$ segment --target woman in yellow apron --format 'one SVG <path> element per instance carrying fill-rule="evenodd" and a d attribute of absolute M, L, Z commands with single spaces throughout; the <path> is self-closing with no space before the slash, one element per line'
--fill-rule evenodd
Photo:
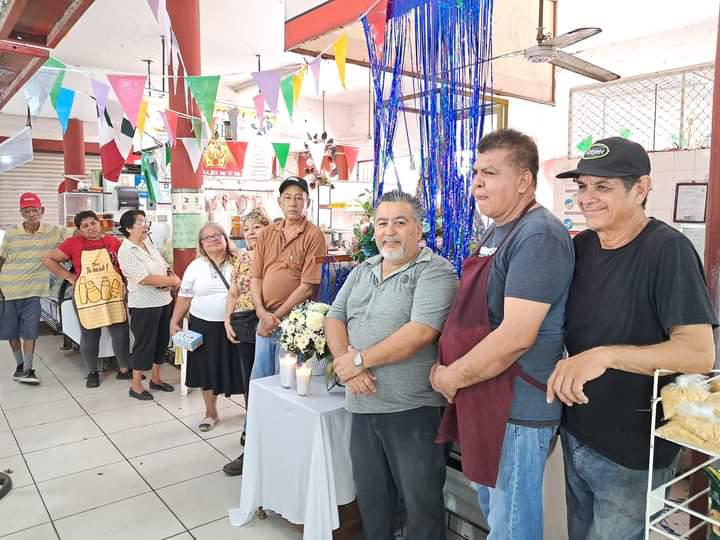
<path fill-rule="evenodd" d="M 102 327 L 107 327 L 111 337 L 114 352 L 119 368 L 118 379 L 130 379 L 129 362 L 129 331 L 125 301 L 125 288 L 116 255 L 122 242 L 113 236 L 103 235 L 97 215 L 91 211 L 84 211 L 77 214 L 73 220 L 79 233 L 68 239 L 43 258 L 43 262 L 50 271 L 74 285 L 73 297 L 81 329 L 80 351 L 88 369 L 87 388 L 99 387 L 98 362 L 99 343 Z M 59 263 L 72 260 L 73 272 L 66 270 Z"/>

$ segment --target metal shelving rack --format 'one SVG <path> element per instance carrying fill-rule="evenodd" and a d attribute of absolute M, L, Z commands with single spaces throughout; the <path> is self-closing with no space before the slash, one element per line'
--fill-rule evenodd
<path fill-rule="evenodd" d="M 666 370 L 656 370 L 653 379 L 653 397 L 651 407 L 651 428 L 645 526 L 645 540 L 649 539 L 652 532 L 664 538 L 675 539 L 683 539 L 690 538 L 693 533 L 708 525 L 720 527 L 720 522 L 689 508 L 690 504 L 701 497 L 707 500 L 710 488 L 706 488 L 698 493 L 687 497 L 684 501 L 670 500 L 666 495 L 671 487 L 697 473 L 702 473 L 703 469 L 720 461 L 720 455 L 712 452 L 656 433 L 657 406 L 662 400 L 659 394 L 659 377 L 676 373 Z M 658 437 L 674 443 L 683 448 L 687 448 L 706 455 L 708 459 L 684 473 L 652 490 L 652 474 L 653 470 L 655 441 Z M 696 518 L 701 521 L 682 535 L 673 534 L 659 526 L 660 522 L 676 512 L 681 512 Z M 720 378 L 720 370 L 713 370 L 708 383 Z"/>

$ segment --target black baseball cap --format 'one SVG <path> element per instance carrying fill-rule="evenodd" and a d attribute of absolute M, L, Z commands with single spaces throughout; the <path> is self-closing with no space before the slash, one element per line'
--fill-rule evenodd
<path fill-rule="evenodd" d="M 640 144 L 621 137 L 612 137 L 599 140 L 590 146 L 578 163 L 576 168 L 556 175 L 557 178 L 570 178 L 585 175 L 604 177 L 644 176 L 650 174 L 651 166 L 648 154 Z"/>
<path fill-rule="evenodd" d="M 295 176 L 290 176 L 283 181 L 278 189 L 281 195 L 284 191 L 284 190 L 291 186 L 296 186 L 301 188 L 305 193 L 309 195 L 309 188 L 307 182 L 303 179 L 299 177 Z"/>

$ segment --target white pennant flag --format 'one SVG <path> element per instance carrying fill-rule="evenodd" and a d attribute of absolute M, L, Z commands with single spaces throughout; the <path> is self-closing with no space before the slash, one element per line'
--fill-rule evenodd
<path fill-rule="evenodd" d="M 31 79 L 25 84 L 23 90 L 27 100 L 31 115 L 34 116 L 38 114 L 47 100 L 51 89 L 58 75 L 58 70 L 51 70 L 41 69 L 33 75 Z"/>
<path fill-rule="evenodd" d="M 319 143 L 308 143 L 310 155 L 314 163 L 314 168 L 319 172 L 321 168 L 325 152 L 326 144 L 324 141 Z"/>
<path fill-rule="evenodd" d="M 193 171 L 197 172 L 202 156 L 203 150 L 195 138 L 180 138 L 185 147 L 187 154 L 193 168 Z"/>

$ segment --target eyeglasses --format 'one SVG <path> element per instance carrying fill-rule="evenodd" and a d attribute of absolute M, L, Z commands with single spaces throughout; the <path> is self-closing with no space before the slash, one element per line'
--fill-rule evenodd
<path fill-rule="evenodd" d="M 225 236 L 221 233 L 214 233 L 216 234 L 212 234 L 204 236 L 199 239 L 202 241 L 211 241 L 218 240 L 224 237 Z"/>

